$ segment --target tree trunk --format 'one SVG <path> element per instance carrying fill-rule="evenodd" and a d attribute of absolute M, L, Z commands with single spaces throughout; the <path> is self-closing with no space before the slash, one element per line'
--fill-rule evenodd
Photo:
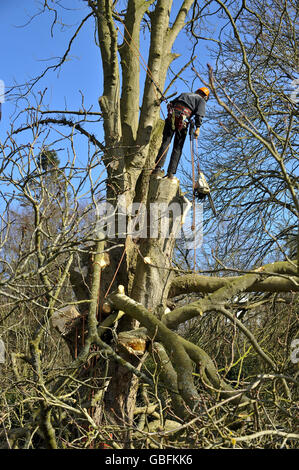
<path fill-rule="evenodd" d="M 186 201 L 180 193 L 178 180 L 157 180 L 150 175 L 161 140 L 163 126 L 159 118 L 160 94 L 156 87 L 163 88 L 168 66 L 178 56 L 171 53 L 171 49 L 179 31 L 183 28 L 186 15 L 194 0 L 185 0 L 171 27 L 169 23 L 172 0 L 159 0 L 149 15 L 151 24 L 149 57 L 140 115 L 139 114 L 139 75 L 140 71 L 139 40 L 141 21 L 153 2 L 140 0 L 129 0 L 124 21 L 120 19 L 124 29 L 120 36 L 124 43 L 118 48 L 118 30 L 115 23 L 119 19 L 114 12 L 111 0 L 98 0 L 89 4 L 96 16 L 99 42 L 104 75 L 104 90 L 99 102 L 103 113 L 106 150 L 103 158 L 107 169 L 107 202 L 112 205 L 118 216 L 120 212 L 120 201 L 127 212 L 126 220 L 129 225 L 135 215 L 130 213 L 131 204 L 138 203 L 145 216 L 145 232 L 137 237 L 127 232 L 123 238 L 117 226 L 115 236 L 105 241 L 105 250 L 109 257 L 109 262 L 101 269 L 100 282 L 98 288 L 98 302 L 99 318 L 103 320 L 102 307 L 108 294 L 116 290 L 119 285 L 123 285 L 126 294 L 159 316 L 163 315 L 172 277 L 171 265 L 176 233 L 180 227 L 182 214 L 186 207 Z M 126 368 L 111 361 L 109 374 L 111 378 L 106 395 L 107 410 L 113 409 L 113 419 L 117 416 L 121 419 L 127 417 L 132 421 L 132 412 L 135 402 L 137 388 L 136 379 Z M 83 300 L 91 295 L 87 291 L 93 287 L 72 269 L 71 277 L 77 298 Z M 139 324 L 125 315 L 119 322 L 117 332 L 135 329 Z M 164 227 L 159 226 L 152 206 L 161 211 Z M 92 278 L 94 256 L 89 259 L 87 268 L 89 282 Z M 171 204 L 181 213 L 169 217 L 167 213 Z M 121 57 L 122 79 L 122 88 L 120 92 L 120 76 L 118 58 L 118 49 Z M 136 359 L 131 357 L 130 361 L 137 367 Z M 149 233 L 152 228 L 156 228 L 156 234 Z M 163 229 L 171 231 L 164 236 Z M 172 223 L 167 227 L 169 219 Z"/>

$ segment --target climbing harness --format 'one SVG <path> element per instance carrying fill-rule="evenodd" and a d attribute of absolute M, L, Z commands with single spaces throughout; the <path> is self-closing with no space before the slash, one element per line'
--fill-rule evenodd
<path fill-rule="evenodd" d="M 167 118 L 171 121 L 172 125 L 172 130 L 175 130 L 180 131 L 183 129 L 187 129 L 189 123 L 189 119 L 192 113 L 192 112 L 189 108 L 178 102 L 174 104 L 170 103 L 167 106 L 168 114 Z"/>

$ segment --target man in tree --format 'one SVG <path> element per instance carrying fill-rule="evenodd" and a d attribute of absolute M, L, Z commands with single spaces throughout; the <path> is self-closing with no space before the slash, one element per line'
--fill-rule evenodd
<path fill-rule="evenodd" d="M 187 134 L 187 130 L 190 118 L 194 115 L 196 128 L 194 134 L 196 138 L 199 136 L 199 130 L 205 115 L 206 102 L 208 101 L 210 91 L 206 86 L 198 89 L 195 93 L 183 93 L 168 105 L 168 115 L 165 121 L 165 125 L 163 133 L 163 140 L 157 156 L 154 169 L 153 174 L 157 175 L 161 175 L 161 170 L 166 160 L 167 152 L 174 134 L 175 134 L 174 143 L 167 174 L 167 178 L 173 178 L 174 174 L 176 173 L 178 164 L 182 153 L 184 142 Z"/>

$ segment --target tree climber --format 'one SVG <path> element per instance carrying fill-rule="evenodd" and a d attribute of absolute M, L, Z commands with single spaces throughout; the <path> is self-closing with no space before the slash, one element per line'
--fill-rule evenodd
<path fill-rule="evenodd" d="M 195 117 L 195 130 L 194 135 L 197 139 L 199 135 L 199 129 L 202 123 L 205 113 L 206 102 L 208 101 L 210 92 L 207 87 L 201 87 L 194 93 L 183 93 L 168 104 L 168 115 L 165 121 L 162 143 L 155 162 L 155 168 L 152 173 L 155 175 L 162 175 L 162 168 L 166 160 L 167 152 L 174 134 L 175 134 L 174 143 L 167 174 L 167 178 L 173 178 L 174 174 L 176 173 L 178 164 L 182 153 L 184 142 L 187 134 L 187 130 L 190 118 L 193 116 Z"/>

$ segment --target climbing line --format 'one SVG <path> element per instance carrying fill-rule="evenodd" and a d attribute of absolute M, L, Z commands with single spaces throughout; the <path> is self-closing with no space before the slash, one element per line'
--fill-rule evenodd
<path fill-rule="evenodd" d="M 159 91 L 160 91 L 158 87 L 152 77 L 152 74 L 147 65 L 146 66 L 146 67 L 141 63 L 140 58 L 142 58 L 141 54 L 135 46 L 138 55 L 135 54 L 131 44 L 130 43 L 125 37 L 124 35 L 118 27 L 115 28 L 119 31 L 119 32 L 128 46 L 132 51 L 136 58 L 137 56 L 139 63 L 148 75 L 154 85 L 157 89 Z M 158 98 L 157 92 L 156 95 Z M 132 42 L 133 44 L 133 39 Z"/>
<path fill-rule="evenodd" d="M 191 229 L 194 233 L 194 238 L 196 235 L 195 236 L 196 218 L 196 214 L 195 193 L 195 169 L 194 154 L 193 143 L 192 139 L 194 139 L 193 132 L 193 126 L 190 122 L 190 128 L 189 132 L 190 136 L 190 150 L 191 154 L 192 170 L 192 212 L 193 210 L 192 219 L 192 224 Z M 195 273 L 196 267 L 196 252 L 195 243 L 194 245 L 194 264 L 193 269 Z"/>
<path fill-rule="evenodd" d="M 168 102 L 166 97 L 164 95 L 155 81 L 153 77 L 153 74 L 147 64 L 139 50 L 136 45 L 133 39 L 124 22 L 121 18 L 122 17 L 118 17 L 118 18 L 121 22 L 123 24 L 124 28 L 128 35 L 131 41 L 131 43 L 128 42 L 123 34 L 118 27 L 116 27 L 129 47 L 132 48 L 133 46 L 135 50 L 136 50 L 139 57 L 139 62 L 140 64 L 149 76 L 154 85 L 161 95 L 164 101 Z M 142 60 L 143 64 L 141 62 Z"/>
<path fill-rule="evenodd" d="M 104 300 L 107 297 L 114 282 L 121 265 L 124 258 L 125 253 L 127 248 L 127 245 L 126 242 L 119 262 L 112 279 L 104 296 Z"/>
<path fill-rule="evenodd" d="M 199 160 L 198 149 L 198 142 L 197 138 L 195 142 L 196 148 L 197 163 L 197 167 L 198 175 L 199 175 L 201 171 L 200 166 Z"/>
<path fill-rule="evenodd" d="M 162 98 L 162 101 L 168 102 L 167 98 L 165 96 L 154 79 L 153 74 L 147 64 L 139 50 L 134 41 L 123 20 L 119 17 L 118 18 L 123 25 L 125 30 L 131 41 L 131 42 L 128 41 L 125 36 L 120 29 L 116 26 L 117 32 L 118 30 L 123 39 L 136 57 L 138 58 L 139 63 L 146 73 L 150 79 L 156 89 L 155 94 L 156 92 L 156 96 L 158 99 L 157 91 L 159 92 Z M 163 110 L 161 110 L 164 118 L 165 118 L 165 116 L 163 112 Z M 135 52 L 136 50 L 137 54 Z"/>
<path fill-rule="evenodd" d="M 161 160 L 168 151 L 168 150 L 170 146 L 170 142 L 168 145 L 158 160 L 158 161 L 155 162 L 155 169 L 158 165 L 159 167 L 159 164 Z"/>

